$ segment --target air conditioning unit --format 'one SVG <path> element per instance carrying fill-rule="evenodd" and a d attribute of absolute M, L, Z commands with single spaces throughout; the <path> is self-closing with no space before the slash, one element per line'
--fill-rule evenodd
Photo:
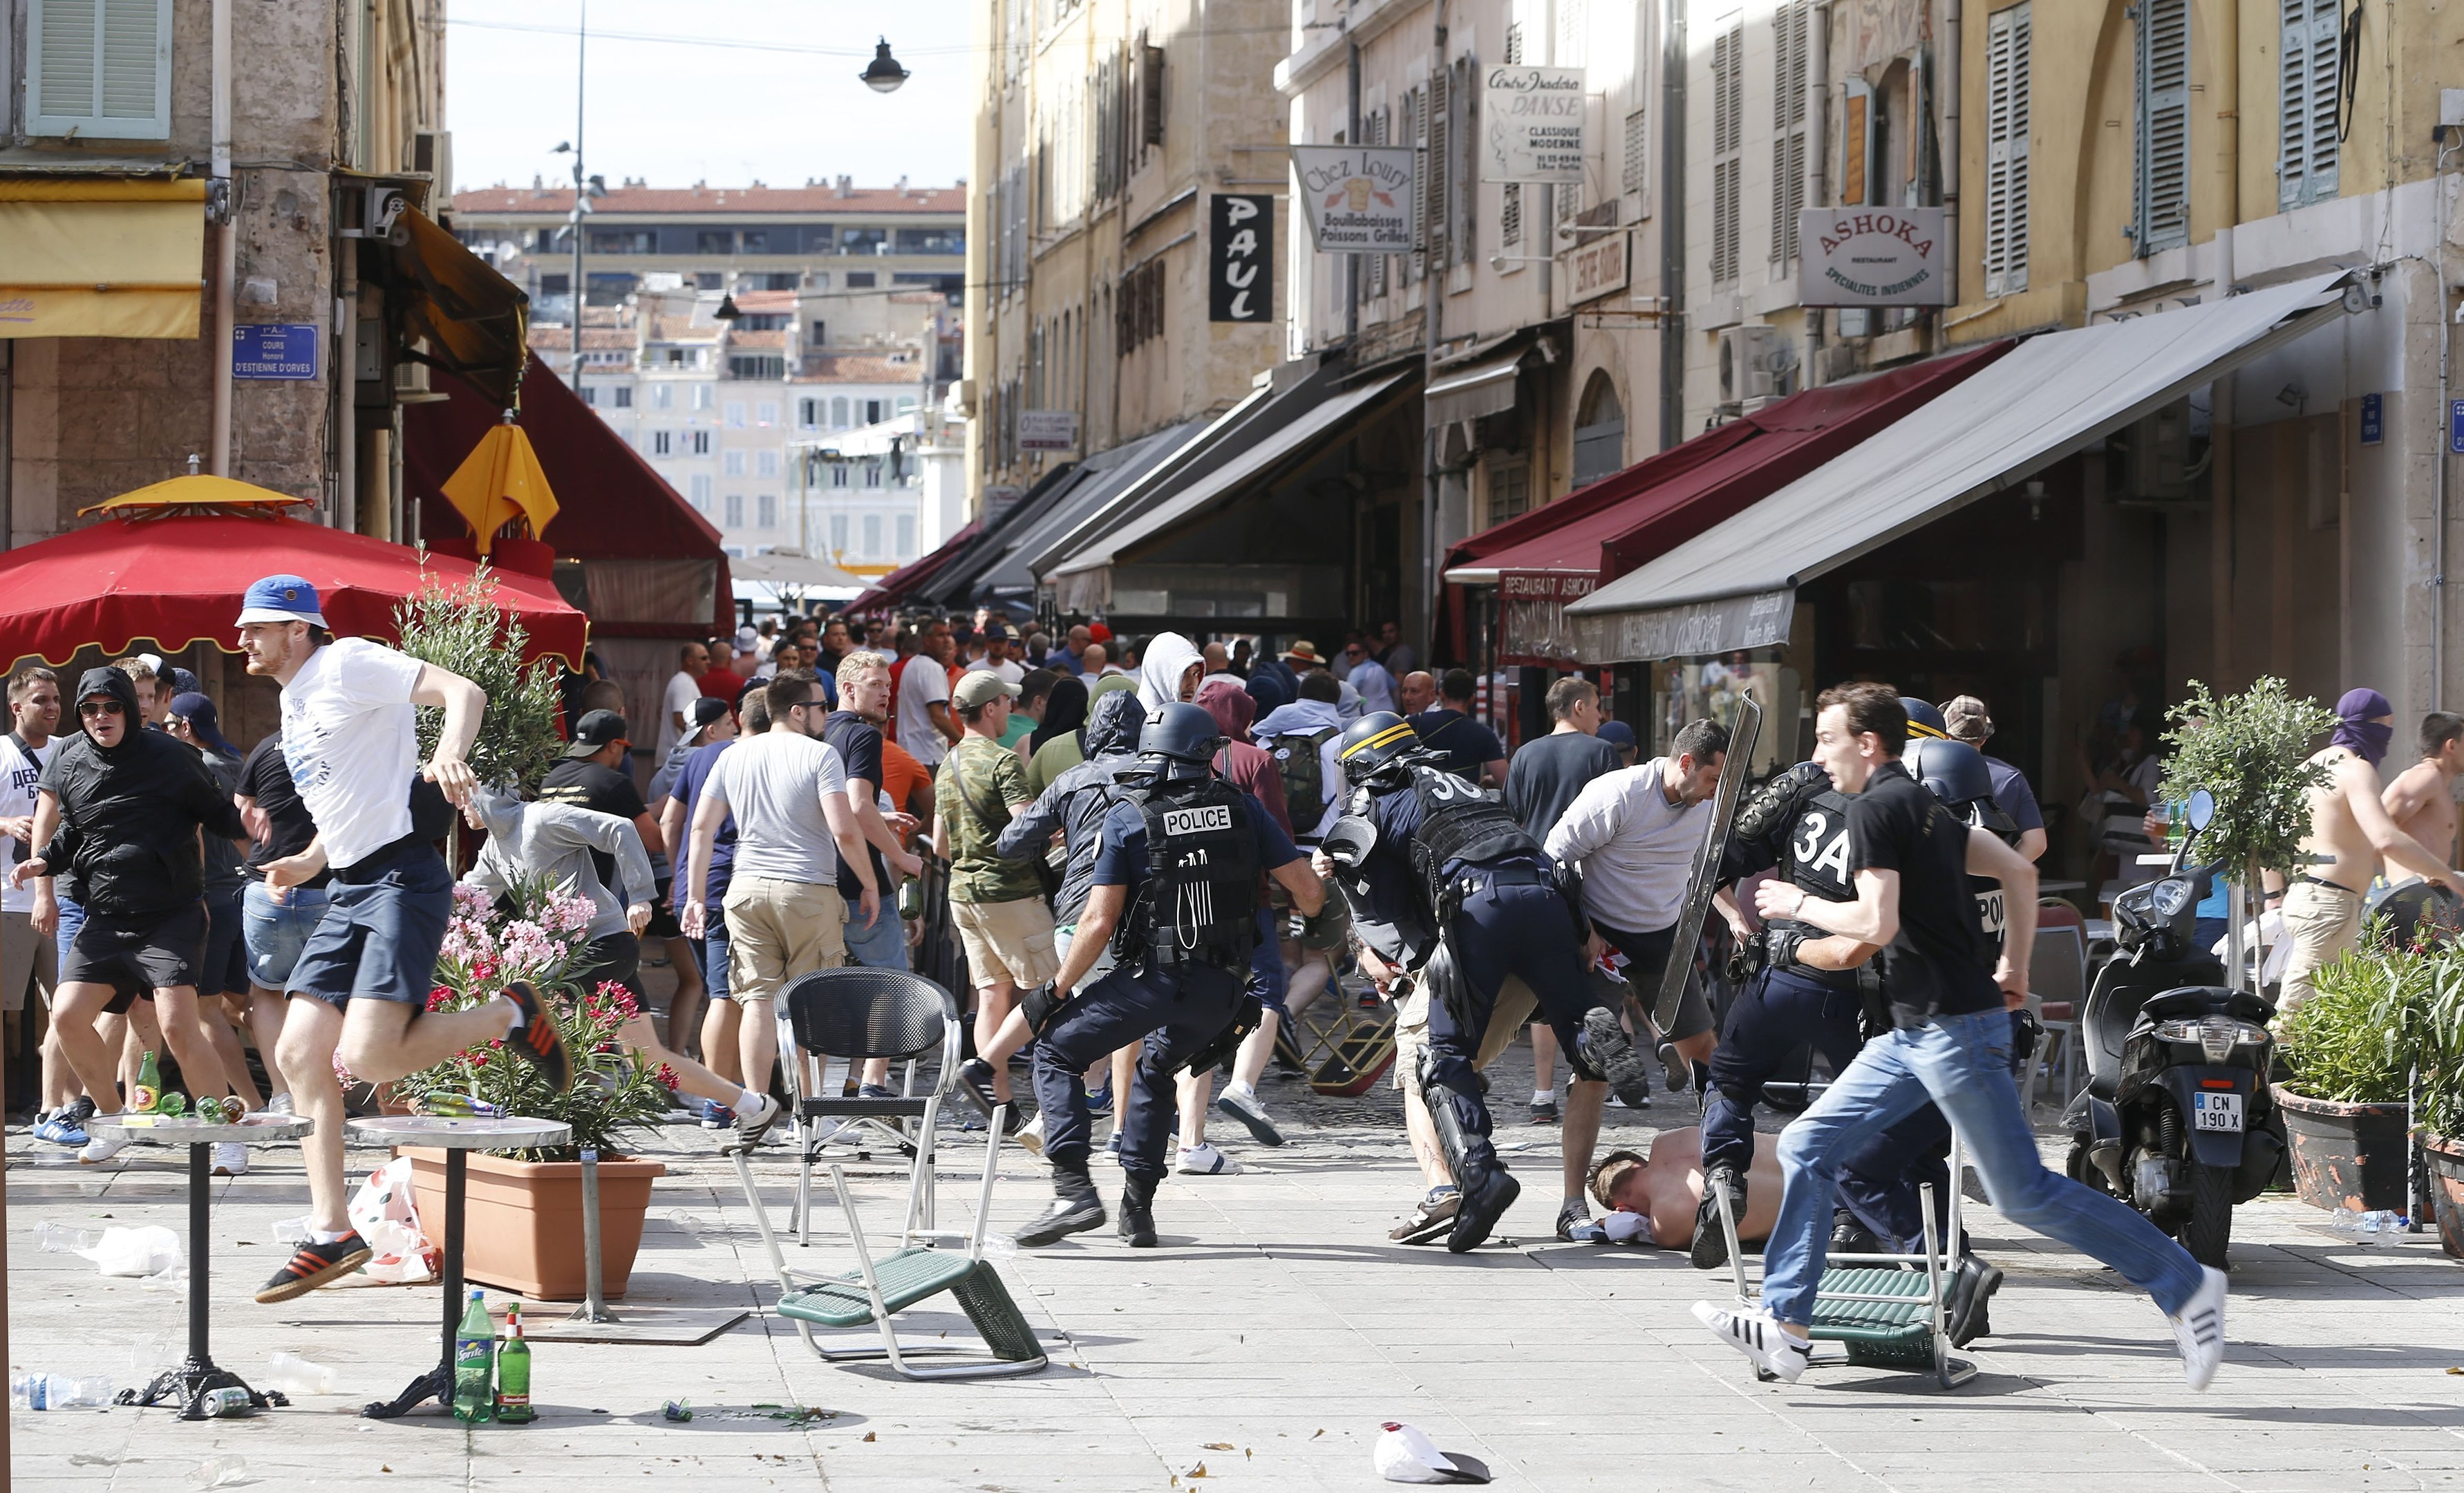
<path fill-rule="evenodd" d="M 1750 400 L 1768 399 L 1778 391 L 1778 382 L 1786 370 L 1779 363 L 1785 352 L 1788 369 L 1793 367 L 1793 350 L 1779 328 L 1765 325 L 1741 325 L 1720 331 L 1718 370 L 1720 397 L 1723 404 L 1739 404 Z"/>
<path fill-rule="evenodd" d="M 427 210 L 431 217 L 451 209 L 452 193 L 452 162 L 451 132 L 448 130 L 424 130 L 414 132 L 412 169 L 430 174 L 431 186 L 427 201 Z"/>
<path fill-rule="evenodd" d="M 2187 398 L 2158 408 L 2118 432 L 2108 443 L 2121 453 L 2121 498 L 2144 502 L 2180 502 L 2193 496 L 2195 478 L 2190 460 L 2190 407 Z"/>

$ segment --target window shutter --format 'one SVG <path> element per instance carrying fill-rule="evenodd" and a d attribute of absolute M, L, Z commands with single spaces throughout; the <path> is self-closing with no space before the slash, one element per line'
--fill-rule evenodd
<path fill-rule="evenodd" d="M 1872 96 L 1870 86 L 1859 78 L 1846 79 L 1842 113 L 1840 171 L 1838 175 L 1840 207 L 1865 205 L 1869 191 L 1869 166 L 1871 151 L 1871 117 Z"/>
<path fill-rule="evenodd" d="M 2027 288 L 2031 18 L 2030 6 L 2023 4 L 1993 13 L 1989 20 L 1987 47 L 1987 156 L 1984 262 L 1985 294 L 1990 296 L 2015 294 Z"/>
<path fill-rule="evenodd" d="M 1500 242 L 1503 247 L 1520 246 L 1522 240 L 1523 193 L 1521 185 L 1510 183 L 1501 187 Z M 1508 23 L 1506 33 L 1503 60 L 1505 65 L 1513 66 L 1523 63 L 1523 33 L 1520 23 Z"/>
<path fill-rule="evenodd" d="M 1638 108 L 1626 116 L 1624 121 L 1621 189 L 1639 198 L 1637 217 L 1649 216 L 1648 191 L 1650 179 L 1648 156 L 1649 141 L 1646 109 Z"/>
<path fill-rule="evenodd" d="M 2135 248 L 2141 257 L 2186 244 L 2189 239 L 2189 0 L 2140 0 L 2136 7 L 2138 121 L 2137 129 Z"/>
<path fill-rule="evenodd" d="M 1713 123 L 1713 174 L 1710 274 L 1714 284 L 1736 279 L 1739 267 L 1739 215 L 1741 205 L 1742 70 L 1743 28 L 1741 15 L 1733 11 L 1722 23 L 1715 37 L 1712 59 Z"/>
<path fill-rule="evenodd" d="M 2279 205 L 2288 209 L 2333 197 L 2337 190 L 2337 105 L 2340 78 L 2342 17 L 2339 0 L 2281 0 Z"/>
<path fill-rule="evenodd" d="M 26 127 L 31 136 L 160 140 L 168 138 L 172 20 L 171 0 L 29 0 Z"/>
<path fill-rule="evenodd" d="M 1410 144 L 1417 148 L 1412 187 L 1412 212 L 1420 238 L 1406 271 L 1406 282 L 1427 274 L 1430 165 L 1429 149 L 1429 92 L 1425 85 L 1407 92 L 1404 108 Z"/>
<path fill-rule="evenodd" d="M 1452 210 L 1448 228 L 1449 264 L 1469 264 L 1476 261 L 1478 238 L 1477 148 L 1478 144 L 1479 66 L 1475 58 L 1463 55 L 1452 63 L 1449 94 L 1453 115 L 1449 126 L 1448 198 Z"/>
<path fill-rule="evenodd" d="M 1453 172 L 1453 142 L 1451 128 L 1451 103 L 1448 69 L 1433 71 L 1427 85 L 1426 146 L 1422 160 L 1428 184 L 1424 201 L 1424 242 L 1429 271 L 1434 274 L 1451 262 L 1449 239 L 1449 188 Z"/>
<path fill-rule="evenodd" d="M 1164 141 L 1164 50 L 1161 46 L 1142 43 L 1140 47 L 1140 139 L 1143 146 L 1160 146 Z"/>
<path fill-rule="evenodd" d="M 1809 0 L 1785 0 L 1774 12 L 1773 126 L 1770 259 L 1782 264 L 1797 257 L 1798 212 L 1804 207 L 1806 149 L 1805 121 L 1809 57 Z"/>

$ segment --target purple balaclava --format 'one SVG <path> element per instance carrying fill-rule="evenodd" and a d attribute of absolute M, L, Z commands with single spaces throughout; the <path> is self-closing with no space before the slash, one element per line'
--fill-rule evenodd
<path fill-rule="evenodd" d="M 2357 688 L 2346 692 L 2335 707 L 2339 721 L 2331 736 L 2330 745 L 2344 747 L 2376 768 L 2387 753 L 2392 736 L 2392 723 L 2377 721 L 2374 717 L 2392 714 L 2392 706 L 2381 692 L 2367 688 Z"/>

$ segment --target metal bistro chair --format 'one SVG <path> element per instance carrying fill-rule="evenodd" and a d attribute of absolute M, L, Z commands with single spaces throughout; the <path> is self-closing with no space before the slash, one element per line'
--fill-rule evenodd
<path fill-rule="evenodd" d="M 1840 1343 L 1845 1356 L 1816 1358 L 1813 1366 L 1854 1366 L 1932 1373 L 1941 1389 L 1955 1389 L 1980 1372 L 1974 1361 L 1953 1355 L 1949 1335 L 1948 1297 L 1959 1262 L 1957 1251 L 1962 1229 L 1964 1149 L 1955 1136 L 1947 1164 L 1951 1179 L 1946 1238 L 1936 1236 L 1932 1184 L 1922 1185 L 1923 1254 L 1830 1254 L 1816 1290 L 1809 1334 L 1815 1343 Z M 1737 1300 L 1749 1308 L 1759 1301 L 1759 1292 L 1749 1284 L 1731 1200 L 1725 1186 L 1714 1186 L 1719 1215 L 1728 1249 Z"/>
<path fill-rule="evenodd" d="M 878 1129 L 913 1146 L 905 1216 L 895 1252 L 876 1260 L 867 1241 L 840 1162 L 829 1163 L 828 1176 L 857 1260 L 857 1269 L 802 1285 L 790 1273 L 758 1192 L 746 1146 L 732 1148 L 733 1162 L 780 1284 L 779 1314 L 794 1321 L 805 1346 L 829 1362 L 885 1360 L 909 1378 L 959 1378 L 1034 1372 L 1046 1365 L 1047 1357 L 983 1250 L 1002 1128 L 999 1111 L 989 1127 L 973 1227 L 964 1237 L 933 1234 L 935 1139 L 938 1116 L 958 1063 L 958 1011 L 948 991 L 907 971 L 849 967 L 814 972 L 790 982 L 785 992 L 781 1048 L 795 1103 L 800 1238 L 809 1242 L 809 1181 L 817 1152 L 831 1137 L 816 1122 L 837 1120 Z M 946 1290 L 951 1292 L 982 1339 L 982 1346 L 901 1343 L 894 1323 L 897 1314 Z M 832 1058 L 857 1063 L 873 1058 L 906 1059 L 905 1094 L 888 1100 L 825 1096 L 821 1079 Z M 881 1348 L 828 1348 L 815 1338 L 813 1326 L 852 1328 L 876 1326 Z M 941 1067 L 930 1091 L 915 1092 L 917 1062 L 937 1048 Z M 965 1354 L 965 1363 L 919 1368 L 910 1358 Z"/>
<path fill-rule="evenodd" d="M 2030 1063 L 2023 1089 L 2023 1112 L 2032 1115 L 2038 1079 L 2058 1067 L 2059 1077 L 2054 1095 L 2057 1105 L 2066 1105 L 2079 1083 L 2079 1023 L 2086 1002 L 2086 958 L 2081 928 L 2075 926 L 2050 926 L 2036 930 L 2031 960 L 2031 992 L 2038 998 L 2038 1018 L 2049 1038 Z"/>

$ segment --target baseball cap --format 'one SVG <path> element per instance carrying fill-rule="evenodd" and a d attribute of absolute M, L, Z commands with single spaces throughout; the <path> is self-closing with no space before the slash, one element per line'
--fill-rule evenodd
<path fill-rule="evenodd" d="M 1637 737 L 1631 726 L 1624 722 L 1612 720 L 1600 722 L 1595 734 L 1599 739 L 1610 741 L 1621 749 L 1638 747 Z"/>
<path fill-rule="evenodd" d="M 1007 625 L 998 618 L 988 622 L 979 634 L 987 641 L 1010 641 L 1013 635 Z"/>
<path fill-rule="evenodd" d="M 714 696 L 702 696 L 696 700 L 690 714 L 691 726 L 681 739 L 686 745 L 697 742 L 705 729 L 730 714 L 730 707 L 724 699 Z"/>
<path fill-rule="evenodd" d="M 953 691 L 953 701 L 957 707 L 972 709 L 1001 697 L 1017 697 L 1022 692 L 1021 687 L 1004 681 L 989 670 L 979 669 L 966 672 Z"/>
<path fill-rule="evenodd" d="M 327 626 L 315 587 L 302 577 L 285 574 L 265 577 L 250 584 L 244 596 L 243 606 L 235 625 L 297 621 L 321 627 Z"/>
<path fill-rule="evenodd" d="M 627 720 L 615 712 L 602 709 L 585 713 L 576 724 L 573 741 L 561 755 L 567 758 L 586 757 L 597 753 L 612 742 L 628 739 Z"/>

